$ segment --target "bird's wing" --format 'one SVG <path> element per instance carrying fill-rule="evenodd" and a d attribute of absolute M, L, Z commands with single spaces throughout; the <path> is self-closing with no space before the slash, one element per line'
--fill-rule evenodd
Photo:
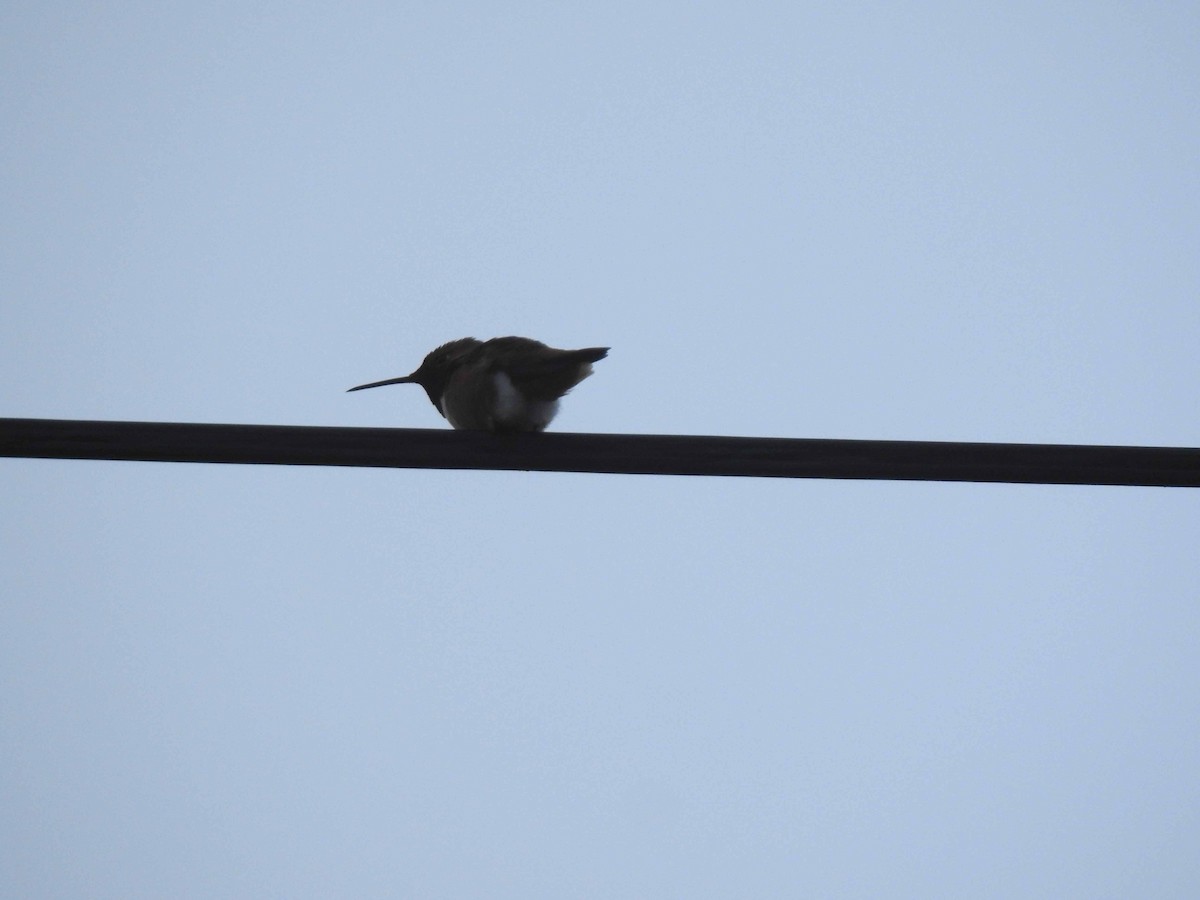
<path fill-rule="evenodd" d="M 496 338 L 487 342 L 494 368 L 505 372 L 521 392 L 532 399 L 549 401 L 558 399 L 591 373 L 591 363 L 606 357 L 609 348 L 589 348 L 577 350 L 560 350 L 531 339 L 517 337 Z"/>

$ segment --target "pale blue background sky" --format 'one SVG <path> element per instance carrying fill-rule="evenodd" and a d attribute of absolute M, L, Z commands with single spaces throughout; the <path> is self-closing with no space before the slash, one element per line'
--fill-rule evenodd
<path fill-rule="evenodd" d="M 0 460 L 0 888 L 11 897 L 1196 897 L 1200 889 L 1200 493 L 1190 490 L 693 479 Z M 6 4 L 0 10 L 0 416 L 433 427 L 444 424 L 417 388 L 344 395 L 347 386 L 407 372 L 438 342 L 523 333 L 560 346 L 612 345 L 612 354 L 565 403 L 558 430 L 1200 446 L 1200 13 L 1193 4 L 427 4 Z"/>

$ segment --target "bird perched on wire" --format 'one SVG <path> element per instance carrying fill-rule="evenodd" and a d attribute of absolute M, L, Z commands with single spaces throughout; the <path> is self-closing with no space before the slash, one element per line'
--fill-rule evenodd
<path fill-rule="evenodd" d="M 448 342 L 430 352 L 416 371 L 408 375 L 352 387 L 348 392 L 395 384 L 414 383 L 422 386 L 433 404 L 455 429 L 497 432 L 539 432 L 545 429 L 558 411 L 560 398 L 592 373 L 592 364 L 607 356 L 609 348 L 590 348 L 575 350 L 554 349 L 536 340 L 519 337 L 502 337 L 485 341 L 469 338 Z"/>

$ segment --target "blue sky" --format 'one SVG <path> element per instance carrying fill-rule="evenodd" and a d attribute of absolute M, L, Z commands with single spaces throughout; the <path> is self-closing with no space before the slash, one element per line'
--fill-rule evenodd
<path fill-rule="evenodd" d="M 1200 496 L 1189 490 L 786 481 L 0 460 L 0 880 L 14 896 L 1192 897 L 1200 890 Z M 7 4 L 0 13 L 0 359 L 5 417 L 442 427 L 421 390 L 399 387 L 346 395 L 346 387 L 411 371 L 430 348 L 456 337 L 525 334 L 558 346 L 612 346 L 552 426 L 563 431 L 1200 446 L 1200 117 L 1200 15 L 1186 4 L 908 4 L 631 4 L 203 5 Z"/>

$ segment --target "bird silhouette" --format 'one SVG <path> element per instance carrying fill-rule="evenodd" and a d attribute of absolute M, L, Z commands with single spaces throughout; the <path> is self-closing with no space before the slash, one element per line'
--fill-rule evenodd
<path fill-rule="evenodd" d="M 409 375 L 351 387 L 349 392 L 395 384 L 415 383 L 422 386 L 435 407 L 455 429 L 495 432 L 541 432 L 557 414 L 560 398 L 592 373 L 592 364 L 607 356 L 609 348 L 557 349 L 535 340 L 521 337 L 499 337 L 487 341 L 465 338 L 443 344 L 427 354 L 419 368 Z"/>

